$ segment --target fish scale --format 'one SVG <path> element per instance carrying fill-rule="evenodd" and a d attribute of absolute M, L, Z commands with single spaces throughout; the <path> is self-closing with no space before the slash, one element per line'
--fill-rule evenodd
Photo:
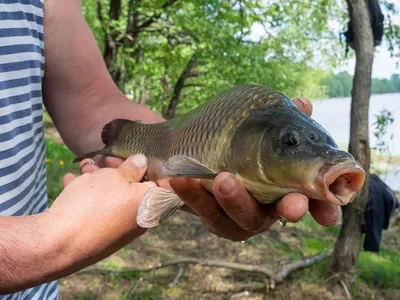
<path fill-rule="evenodd" d="M 365 173 L 349 153 L 341 151 L 327 131 L 314 120 L 300 111 L 288 97 L 270 88 L 259 85 L 242 85 L 221 93 L 208 102 L 185 114 L 158 124 L 144 124 L 135 121 L 120 119 L 114 120 L 104 126 L 102 136 L 105 147 L 75 159 L 77 161 L 100 154 L 124 158 L 141 153 L 149 158 L 146 180 L 157 181 L 163 177 L 185 177 L 198 178 L 203 186 L 212 194 L 212 181 L 218 173 L 225 171 L 231 172 L 259 203 L 271 203 L 292 192 L 299 192 L 313 199 L 324 200 L 336 205 L 343 205 L 354 199 L 356 192 L 360 190 L 365 178 Z M 138 224 L 143 227 L 151 227 L 171 214 L 183 204 L 177 195 L 162 187 L 156 187 L 144 195 L 138 213 Z"/>
<path fill-rule="evenodd" d="M 277 101 L 281 105 L 293 105 L 290 100 L 281 94 L 267 87 L 256 85 L 244 85 L 225 92 L 215 97 L 210 101 L 185 115 L 177 117 L 162 123 L 152 124 L 142 124 L 138 122 L 129 121 L 121 122 L 113 131 L 118 132 L 111 146 L 112 155 L 125 158 L 134 153 L 144 153 L 149 159 L 149 172 L 151 180 L 158 180 L 161 176 L 160 169 L 163 162 L 169 157 L 176 155 L 187 155 L 208 166 L 215 171 L 219 171 L 226 166 L 225 157 L 229 149 L 230 138 L 235 130 L 239 125 L 241 120 L 253 110 Z"/>

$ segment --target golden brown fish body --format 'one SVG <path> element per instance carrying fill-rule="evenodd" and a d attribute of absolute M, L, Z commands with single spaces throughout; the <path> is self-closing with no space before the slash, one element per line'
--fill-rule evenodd
<path fill-rule="evenodd" d="M 119 136 L 112 147 L 112 154 L 119 157 L 126 158 L 133 154 L 145 154 L 149 159 L 149 165 L 147 179 L 156 180 L 162 178 L 161 169 L 164 162 L 169 158 L 175 155 L 184 155 L 195 159 L 217 173 L 228 170 L 228 157 L 233 135 L 243 119 L 247 117 L 253 110 L 268 106 L 279 105 L 293 106 L 292 102 L 278 93 L 263 86 L 244 86 L 223 93 L 209 102 L 182 116 L 156 124 L 144 124 L 123 120 L 108 124 L 104 129 L 103 136 L 109 132 L 111 127 L 118 127 L 113 131 Z"/>
<path fill-rule="evenodd" d="M 356 163 L 350 154 L 340 150 L 327 131 L 297 108 L 292 101 L 282 94 L 267 87 L 256 85 L 243 85 L 222 93 L 203 105 L 182 116 L 156 124 L 142 124 L 138 122 L 120 119 L 112 121 L 103 128 L 102 139 L 106 146 L 101 150 L 90 153 L 80 158 L 93 156 L 97 154 L 110 155 L 124 158 L 141 153 L 148 157 L 149 163 L 146 179 L 156 181 L 164 177 L 189 177 L 202 179 L 203 186 L 210 192 L 213 178 L 219 173 L 225 171 L 231 172 L 245 186 L 258 202 L 263 203 L 273 202 L 290 192 L 300 192 L 311 198 L 328 201 L 340 205 L 344 205 L 351 201 L 364 182 L 364 172 Z M 158 219 L 165 219 L 183 203 L 171 192 L 156 188 L 147 199 L 146 213 L 151 214 L 150 208 L 159 205 Z M 158 221 L 146 225 L 142 218 L 141 226 L 154 227 Z M 164 206 L 159 203 L 169 202 Z"/>

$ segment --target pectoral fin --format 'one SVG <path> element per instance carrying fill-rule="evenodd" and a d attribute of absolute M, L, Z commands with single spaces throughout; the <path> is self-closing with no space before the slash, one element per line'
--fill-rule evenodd
<path fill-rule="evenodd" d="M 152 228 L 158 225 L 169 217 L 179 209 L 184 203 L 173 191 L 166 189 L 158 187 L 153 187 L 146 192 L 143 196 L 140 204 L 138 210 L 137 219 L 137 223 L 140 227 L 145 228 Z"/>
<path fill-rule="evenodd" d="M 162 175 L 169 177 L 185 177 L 189 178 L 210 179 L 214 179 L 218 174 L 214 172 L 210 169 L 199 162 L 195 159 L 187 156 L 181 155 L 177 155 L 168 159 L 164 164 L 162 170 Z"/>

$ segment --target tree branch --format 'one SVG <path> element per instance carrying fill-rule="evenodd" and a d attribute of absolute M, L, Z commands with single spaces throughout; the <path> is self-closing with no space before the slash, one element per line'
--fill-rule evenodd
<path fill-rule="evenodd" d="M 179 264 L 178 266 L 179 268 L 178 272 L 173 281 L 170 285 L 170 287 L 172 287 L 176 285 L 179 281 L 180 280 L 184 273 L 184 266 L 183 264 Z"/>
<path fill-rule="evenodd" d="M 140 29 L 145 28 L 149 26 L 153 23 L 160 17 L 162 13 L 157 13 L 155 14 L 147 20 L 142 23 L 142 24 L 137 27 Z M 162 5 L 161 9 L 163 10 L 167 10 L 166 9 L 174 4 L 177 0 L 168 0 Z"/>
<path fill-rule="evenodd" d="M 106 275 L 112 274 L 115 275 L 124 275 L 129 273 L 148 272 L 155 271 L 159 269 L 176 265 L 182 266 L 184 264 L 198 264 L 204 266 L 215 267 L 219 267 L 249 272 L 257 273 L 264 275 L 270 279 L 270 287 L 274 288 L 276 284 L 282 283 L 291 273 L 301 268 L 304 268 L 324 259 L 332 253 L 332 249 L 331 249 L 313 256 L 307 257 L 284 266 L 279 273 L 264 266 L 229 262 L 220 260 L 206 259 L 201 259 L 190 257 L 183 258 L 162 262 L 150 268 L 136 269 L 135 268 L 123 270 L 115 270 L 103 268 L 88 268 L 77 272 L 76 275 L 86 274 L 90 273 Z M 256 288 L 261 288 L 258 284 Z"/>
<path fill-rule="evenodd" d="M 294 271 L 298 269 L 306 267 L 311 265 L 317 262 L 322 260 L 333 253 L 333 249 L 329 250 L 325 251 L 313 256 L 308 257 L 301 260 L 296 261 L 292 263 L 286 264 L 282 269 L 276 276 L 275 274 L 275 282 L 279 282 L 283 281 L 286 277 Z"/>
<path fill-rule="evenodd" d="M 106 39 L 107 33 L 106 27 L 105 25 L 105 21 L 102 14 L 102 7 L 101 0 L 96 0 L 97 14 L 101 24 L 102 30 Z"/>
<path fill-rule="evenodd" d="M 175 85 L 172 97 L 166 110 L 164 111 L 163 116 L 164 118 L 169 119 L 173 118 L 175 115 L 177 105 L 180 99 L 181 94 L 184 87 L 185 83 L 188 78 L 197 76 L 194 71 L 197 65 L 197 60 L 196 53 L 194 53 L 187 64 L 185 68 L 178 79 Z"/>

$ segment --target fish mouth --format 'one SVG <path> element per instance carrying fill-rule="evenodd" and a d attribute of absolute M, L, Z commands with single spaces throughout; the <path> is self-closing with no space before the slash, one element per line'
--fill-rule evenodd
<path fill-rule="evenodd" d="M 324 198 L 333 204 L 343 206 L 353 201 L 357 193 L 360 191 L 364 184 L 365 180 L 365 171 L 354 161 L 346 161 L 333 166 L 330 166 L 328 170 L 323 173 L 322 181 Z"/>

